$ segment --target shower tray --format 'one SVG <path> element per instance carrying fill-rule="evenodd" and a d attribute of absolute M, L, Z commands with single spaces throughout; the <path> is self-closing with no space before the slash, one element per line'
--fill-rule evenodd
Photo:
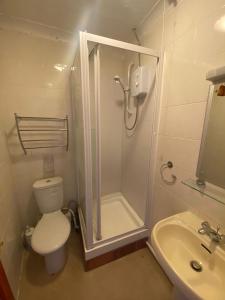
<path fill-rule="evenodd" d="M 131 206 L 122 193 L 113 193 L 105 196 L 101 197 L 101 220 L 102 226 L 101 230 L 102 234 L 102 239 L 106 239 L 114 237 L 128 232 L 139 228 L 145 225 L 144 223 Z"/>

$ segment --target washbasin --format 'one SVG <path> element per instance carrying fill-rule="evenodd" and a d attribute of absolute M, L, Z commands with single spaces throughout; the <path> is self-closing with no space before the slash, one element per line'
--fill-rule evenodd
<path fill-rule="evenodd" d="M 154 250 L 157 259 L 162 267 L 165 271 L 175 287 L 175 299 L 186 299 L 225 300 L 225 251 L 217 244 L 211 241 L 208 236 L 204 236 L 198 233 L 198 229 L 201 227 L 202 219 L 190 212 L 185 212 L 165 219 L 159 222 L 154 226 L 151 237 L 152 246 Z"/>

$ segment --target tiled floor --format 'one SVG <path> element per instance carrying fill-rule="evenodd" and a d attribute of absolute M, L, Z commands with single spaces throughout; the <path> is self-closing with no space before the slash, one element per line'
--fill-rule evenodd
<path fill-rule="evenodd" d="M 171 300 L 171 294 L 172 286 L 158 264 L 153 257 L 147 248 L 138 251 L 89 272 L 84 271 L 82 259 L 82 250 L 80 240 L 77 233 L 73 233 L 68 243 L 68 261 L 63 271 L 56 276 L 48 276 L 44 268 L 44 262 L 40 256 L 33 253 L 25 253 L 24 268 L 21 280 L 20 293 L 19 300 L 85 300 L 164 300 Z"/>

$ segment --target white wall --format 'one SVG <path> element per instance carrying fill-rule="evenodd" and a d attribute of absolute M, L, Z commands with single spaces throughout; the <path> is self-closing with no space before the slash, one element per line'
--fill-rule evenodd
<path fill-rule="evenodd" d="M 72 138 L 72 134 L 70 134 L 70 149 L 68 153 L 64 151 L 34 151 L 25 156 L 19 144 L 15 127 L 14 112 L 26 116 L 64 117 L 67 113 L 71 118 L 69 81 L 70 65 L 73 58 L 73 48 L 71 43 L 56 37 L 57 33 L 45 34 L 45 31 L 41 25 L 41 32 L 30 30 L 27 23 L 21 27 L 6 21 L 5 17 L 0 19 L 0 65 L 1 69 L 0 76 L 0 123 L 1 127 L 0 142 L 0 201 L 1 205 L 0 212 L 0 240 L 4 241 L 2 253 L 2 261 L 15 296 L 17 292 L 21 260 L 22 246 L 21 233 L 26 224 L 35 225 L 39 212 L 32 194 L 32 184 L 35 180 L 47 175 L 46 168 L 46 162 L 43 158 L 45 154 L 53 153 L 54 161 L 54 169 L 49 173 L 62 176 L 64 180 L 64 186 L 65 202 L 75 198 L 75 183 Z M 57 64 L 68 65 L 65 71 L 59 72 L 53 67 Z M 70 132 L 72 128 L 70 121 Z"/>
<path fill-rule="evenodd" d="M 70 66 L 73 56 L 72 44 L 57 38 L 53 35 L 49 37 L 26 31 L 7 27 L 3 24 L 0 33 L 0 58 L 1 70 L 0 79 L 1 83 L 0 96 L 0 110 L 2 129 L 8 134 L 8 141 L 10 148 L 15 185 L 17 198 L 23 223 L 34 224 L 37 213 L 37 208 L 34 200 L 32 196 L 32 183 L 37 179 L 41 178 L 45 175 L 43 169 L 43 155 L 47 153 L 54 153 L 55 171 L 55 175 L 61 175 L 64 179 L 65 200 L 74 199 L 74 171 L 72 167 L 72 140 L 69 153 L 56 151 L 32 151 L 25 157 L 21 149 L 16 138 L 14 112 L 26 116 L 38 116 L 63 117 L 67 114 L 71 117 L 69 79 Z M 62 73 L 53 67 L 57 64 L 67 65 L 67 67 Z"/>
<path fill-rule="evenodd" d="M 201 214 L 206 219 L 211 219 L 216 223 L 225 224 L 225 206 L 194 191 L 183 185 L 181 181 L 188 178 L 194 178 L 197 164 L 208 91 L 209 84 L 205 79 L 206 72 L 210 69 L 224 65 L 225 57 L 225 32 L 216 30 L 215 24 L 225 14 L 224 1 L 219 0 L 213 1 L 208 0 L 200 1 L 191 0 L 175 1 L 160 1 L 151 13 L 139 27 L 139 32 L 143 45 L 160 49 L 165 53 L 159 132 L 158 137 L 157 164 L 154 191 L 154 198 L 151 202 L 151 218 L 153 224 L 160 219 L 181 211 L 189 209 Z M 159 175 L 160 164 L 169 160 L 173 161 L 174 167 L 172 171 L 178 178 L 176 185 L 170 186 L 163 183 Z"/>
<path fill-rule="evenodd" d="M 22 256 L 21 229 L 22 225 L 18 212 L 18 205 L 17 203 L 13 184 L 12 167 L 7 146 L 7 142 L 6 137 L 4 131 L 1 130 L 0 133 L 0 241 L 4 243 L 0 250 L 1 260 L 9 281 L 11 287 L 15 297 L 17 296 L 17 292 L 19 280 L 20 268 Z"/>

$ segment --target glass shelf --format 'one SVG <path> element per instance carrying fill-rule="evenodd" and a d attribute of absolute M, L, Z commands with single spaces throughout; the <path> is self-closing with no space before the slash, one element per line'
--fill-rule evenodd
<path fill-rule="evenodd" d="M 197 184 L 196 179 L 188 179 L 182 181 L 183 184 L 211 198 L 216 201 L 225 205 L 225 190 L 209 183 L 205 181 L 205 185 L 201 185 Z"/>

